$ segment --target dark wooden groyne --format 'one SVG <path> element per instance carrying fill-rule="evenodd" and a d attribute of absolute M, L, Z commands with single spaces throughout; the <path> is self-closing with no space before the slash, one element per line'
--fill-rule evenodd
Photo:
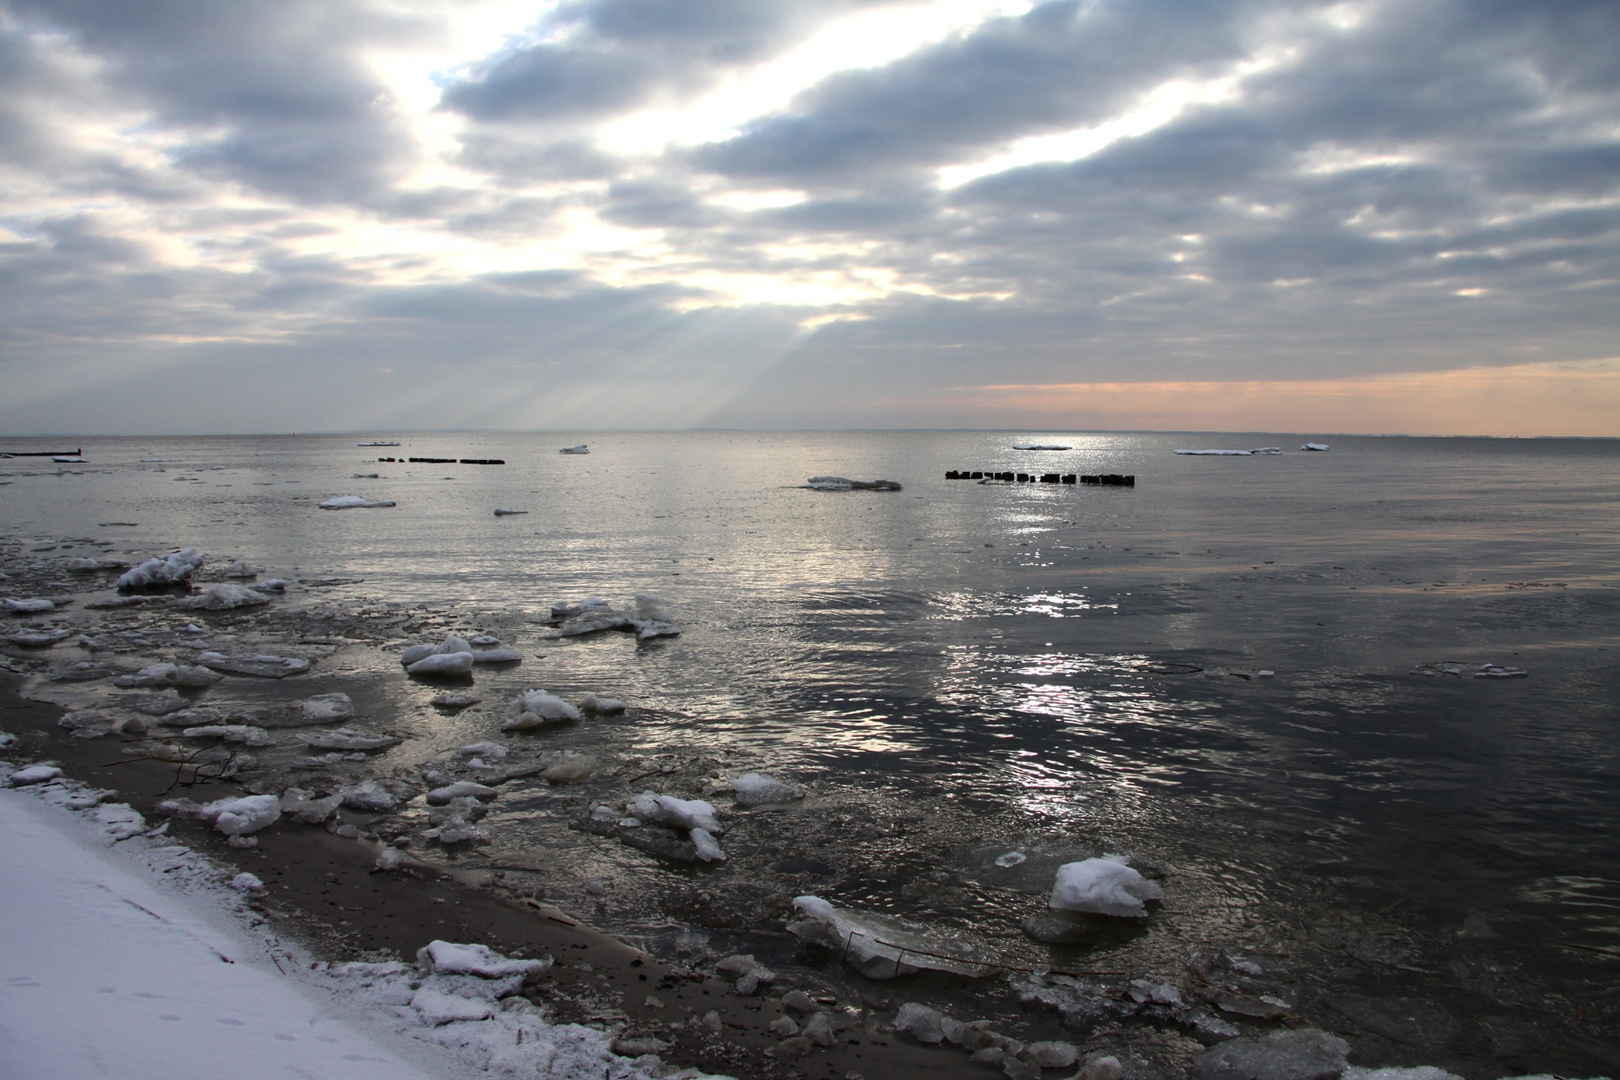
<path fill-rule="evenodd" d="M 1044 474 L 1032 474 L 1016 472 L 950 470 L 944 475 L 947 480 L 1001 481 L 1018 483 L 1033 482 L 1056 484 L 1082 484 L 1108 486 L 1135 487 L 1135 475 L 1108 474 L 1090 475 L 1048 473 Z"/>

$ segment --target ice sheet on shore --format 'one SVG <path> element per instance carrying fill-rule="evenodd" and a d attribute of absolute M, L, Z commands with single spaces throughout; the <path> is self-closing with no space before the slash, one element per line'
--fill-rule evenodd
<path fill-rule="evenodd" d="M 199 549 L 192 547 L 165 556 L 152 558 L 134 567 L 118 578 L 115 586 L 121 590 L 170 586 L 184 582 L 204 563 Z"/>
<path fill-rule="evenodd" d="M 355 495 L 346 495 L 332 498 L 319 503 L 319 508 L 333 510 L 352 508 L 370 508 L 393 507 L 398 504 L 393 500 L 368 500 L 361 496 Z"/>

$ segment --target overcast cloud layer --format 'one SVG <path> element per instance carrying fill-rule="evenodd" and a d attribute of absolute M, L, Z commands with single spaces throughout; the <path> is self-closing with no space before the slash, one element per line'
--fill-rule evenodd
<path fill-rule="evenodd" d="M 1515 389 L 1498 417 L 1483 405 L 1448 423 L 1481 433 L 1620 434 L 1620 5 L 1610 0 L 1384 0 L 1380 2 L 721 0 L 573 0 L 552 4 L 280 0 L 0 0 L 0 432 L 199 432 L 447 427 L 1278 427 L 1250 405 L 1302 381 L 1341 394 L 1313 430 L 1421 430 L 1368 404 L 1389 386 L 1472 394 L 1497 368 Z"/>

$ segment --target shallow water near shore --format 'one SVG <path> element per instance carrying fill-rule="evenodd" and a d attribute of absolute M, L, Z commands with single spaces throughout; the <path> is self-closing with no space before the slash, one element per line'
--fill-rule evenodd
<path fill-rule="evenodd" d="M 805 893 L 978 936 L 1010 967 L 1119 971 L 1177 981 L 1192 952 L 1224 949 L 1267 956 L 1292 969 L 1303 1013 L 1372 1026 L 1364 1001 L 1414 1000 L 1442 1015 L 1417 1034 L 1379 1036 L 1423 1059 L 1614 1069 L 1603 1033 L 1620 1025 L 1620 664 L 1620 443 L 1339 437 L 1329 453 L 1296 452 L 1301 436 L 1055 435 L 1049 433 L 483 434 L 396 435 L 401 447 L 360 448 L 356 436 L 77 440 L 86 462 L 0 461 L 7 595 L 77 597 L 42 623 L 147 641 L 104 655 L 72 644 L 13 652 L 40 670 L 34 694 L 81 707 L 118 695 L 107 683 L 51 681 L 51 670 L 88 658 L 126 669 L 207 648 L 306 655 L 312 672 L 282 681 L 228 679 L 196 699 L 227 710 L 338 689 L 354 698 L 360 726 L 406 736 L 402 746 L 316 774 L 290 772 L 291 743 L 261 754 L 263 773 L 306 785 L 413 767 L 459 745 L 492 738 L 529 757 L 562 748 L 594 754 L 604 768 L 577 786 L 509 785 L 484 822 L 490 841 L 422 852 L 499 872 L 629 939 L 667 953 L 681 927 L 697 923 L 722 947 L 841 980 L 835 960 L 803 954 L 782 928 L 786 898 Z M 650 788 L 690 796 L 750 770 L 806 787 L 803 802 L 730 816 L 724 866 L 695 870 L 568 827 L 590 806 Z M 104 552 L 132 558 L 190 545 L 206 554 L 205 582 L 240 557 L 291 583 L 287 595 L 248 612 L 87 611 L 83 601 L 111 594 L 112 577 L 67 574 L 65 559 Z M 1020 921 L 1043 910 L 1056 864 L 1091 854 L 1128 852 L 1162 872 L 1166 898 L 1146 920 L 1098 927 L 1083 945 L 1051 947 L 1025 937 Z M 640 591 L 661 596 L 683 634 L 644 643 L 625 633 L 551 639 L 550 605 L 597 595 L 620 605 Z M 453 686 L 404 676 L 397 648 L 452 633 L 491 633 L 526 659 Z M 624 698 L 629 712 L 538 733 L 500 734 L 505 701 L 527 687 Z M 1135 474 L 1135 489 L 944 480 L 955 469 Z M 1018 1009 L 1003 989 L 939 982 L 924 989 L 964 1015 Z M 808 476 L 899 480 L 901 491 L 809 491 Z M 1284 455 L 1179 457 L 1173 448 L 1276 446 Z M 394 508 L 322 511 L 318 502 L 345 493 L 398 502 Z M 377 456 L 505 459 L 505 465 L 380 463 Z M 428 704 L 445 689 L 465 689 L 483 702 L 454 713 Z M 1524 678 L 1471 678 L 1483 662 L 1526 671 Z M 993 863 L 1009 850 L 1029 857 L 1013 869 Z M 1031 442 L 1068 445 L 1065 451 L 1016 451 Z"/>

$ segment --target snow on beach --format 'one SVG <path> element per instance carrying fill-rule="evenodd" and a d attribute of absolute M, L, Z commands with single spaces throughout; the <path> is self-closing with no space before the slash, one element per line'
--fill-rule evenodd
<path fill-rule="evenodd" d="M 192 851 L 169 843 L 126 806 L 97 802 L 99 793 L 48 779 L 31 795 L 23 790 L 0 790 L 0 891 L 8 900 L 0 927 L 0 1075 L 38 1080 L 201 1080 L 315 1076 L 362 1080 L 453 1080 L 482 1075 L 624 1080 L 700 1076 L 694 1071 L 668 1072 L 654 1056 L 632 1059 L 613 1053 L 611 1036 L 599 1029 L 547 1023 L 540 1008 L 515 994 L 525 978 L 545 971 L 551 961 L 510 961 L 485 946 L 434 941 L 424 946 L 417 962 L 316 964 L 268 933 L 239 897 L 262 887 L 249 873 L 230 878 Z M 51 804 L 81 807 L 78 822 Z"/>

